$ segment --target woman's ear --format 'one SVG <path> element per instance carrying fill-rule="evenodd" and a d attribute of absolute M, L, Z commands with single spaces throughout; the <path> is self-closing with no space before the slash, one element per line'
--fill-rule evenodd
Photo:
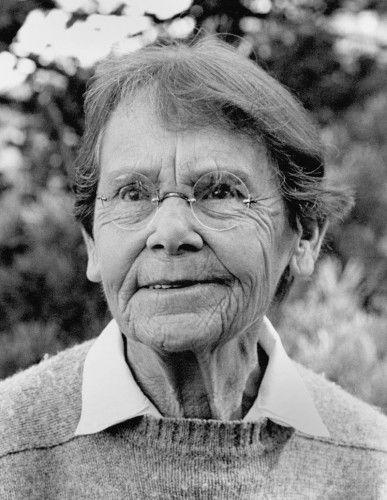
<path fill-rule="evenodd" d="M 290 261 L 289 264 L 291 274 L 295 277 L 309 277 L 313 272 L 327 228 L 327 221 L 320 229 L 316 222 L 311 231 L 308 231 L 308 237 L 306 237 L 301 233 Z"/>
<path fill-rule="evenodd" d="M 94 239 L 87 233 L 83 227 L 81 229 L 84 240 L 87 248 L 88 260 L 86 273 L 87 277 L 90 281 L 98 283 L 101 282 L 101 277 L 99 261 L 95 244 Z"/>

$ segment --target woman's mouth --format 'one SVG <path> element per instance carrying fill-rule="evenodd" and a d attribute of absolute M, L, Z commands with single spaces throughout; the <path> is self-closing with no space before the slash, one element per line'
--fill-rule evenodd
<path fill-rule="evenodd" d="M 189 285 L 175 284 L 155 284 L 147 287 L 147 288 L 152 289 L 165 289 L 176 288 L 180 288 L 184 286 L 188 286 Z"/>
<path fill-rule="evenodd" d="M 188 287 L 195 286 L 195 285 L 208 284 L 219 283 L 219 280 L 194 281 L 189 280 L 185 280 L 183 281 L 167 283 L 153 283 L 148 285 L 142 288 L 155 289 L 172 289 Z"/>

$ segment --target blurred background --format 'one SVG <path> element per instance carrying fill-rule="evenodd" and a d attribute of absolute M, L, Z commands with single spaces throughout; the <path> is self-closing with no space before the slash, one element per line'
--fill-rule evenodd
<path fill-rule="evenodd" d="M 83 92 L 97 62 L 112 50 L 132 51 L 161 37 L 188 38 L 197 33 L 228 33 L 224 38 L 242 53 L 254 59 L 297 95 L 314 116 L 326 147 L 329 169 L 356 189 L 356 207 L 343 223 L 330 229 L 326 246 L 313 279 L 298 285 L 283 306 L 276 323 L 291 356 L 387 413 L 387 4 L 385 0 L 28 0 L 0 0 L 0 378 L 6 377 L 67 347 L 97 335 L 109 319 L 101 290 L 85 279 L 86 256 L 79 229 L 73 220 L 71 182 L 73 163 L 83 126 Z"/>

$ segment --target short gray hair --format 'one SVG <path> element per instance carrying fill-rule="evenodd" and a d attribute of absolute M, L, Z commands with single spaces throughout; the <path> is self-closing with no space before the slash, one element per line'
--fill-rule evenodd
<path fill-rule="evenodd" d="M 324 179 L 324 155 L 316 129 L 301 105 L 285 88 L 256 64 L 239 54 L 236 49 L 213 36 L 188 43 L 179 42 L 157 43 L 125 55 L 111 55 L 99 64 L 87 90 L 85 104 L 85 130 L 77 161 L 75 176 L 75 215 L 92 237 L 94 209 L 99 175 L 99 153 L 105 128 L 112 113 L 122 101 L 131 102 L 141 90 L 152 90 L 157 111 L 165 124 L 180 129 L 192 129 L 206 125 L 223 126 L 236 132 L 246 134 L 266 147 L 269 159 L 278 176 L 291 227 L 296 231 L 300 223 L 305 232 L 316 222 L 321 226 L 325 220 L 334 220 L 342 217 L 351 206 L 352 198 L 348 190 L 334 186 L 328 186 Z"/>

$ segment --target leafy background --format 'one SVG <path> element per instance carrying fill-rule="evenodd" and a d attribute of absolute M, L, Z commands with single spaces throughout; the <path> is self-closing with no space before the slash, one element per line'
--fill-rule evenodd
<path fill-rule="evenodd" d="M 348 219 L 330 230 L 327 244 L 313 279 L 298 284 L 276 317 L 276 324 L 292 356 L 387 413 L 387 89 L 387 3 L 379 0 L 137 0 L 1 0 L 0 10 L 0 377 L 5 377 L 69 346 L 97 335 L 109 318 L 100 289 L 85 279 L 86 256 L 79 229 L 72 219 L 71 175 L 74 157 L 83 126 L 82 98 L 87 80 L 93 73 L 96 62 L 111 50 L 131 51 L 162 36 L 185 38 L 197 33 L 220 33 L 243 54 L 254 59 L 296 94 L 314 116 L 326 146 L 329 169 L 356 189 L 356 206 Z"/>

